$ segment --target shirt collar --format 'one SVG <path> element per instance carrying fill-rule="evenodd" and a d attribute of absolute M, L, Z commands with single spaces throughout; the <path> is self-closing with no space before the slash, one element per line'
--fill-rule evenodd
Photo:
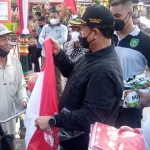
<path fill-rule="evenodd" d="M 107 47 L 92 53 L 92 52 L 87 53 L 85 56 L 86 57 L 90 57 L 91 59 L 89 60 L 92 60 L 96 58 L 94 57 L 99 57 L 97 58 L 102 57 L 111 53 L 114 51 L 115 51 L 115 45 L 113 42 L 111 45 Z"/>
<path fill-rule="evenodd" d="M 52 26 L 50 23 L 49 26 L 53 28 L 59 26 L 61 26 L 61 23 L 57 24 L 56 26 Z"/>
<path fill-rule="evenodd" d="M 127 35 L 137 36 L 139 34 L 140 30 L 138 26 L 136 26 L 132 32 Z M 114 31 L 114 34 L 118 36 L 119 36 L 117 32 L 118 31 Z"/>
<path fill-rule="evenodd" d="M 6 61 L 6 66 L 4 67 L 11 65 L 11 59 L 9 55 L 8 54 Z M 0 68 L 4 68 L 1 66 L 0 64 Z"/>

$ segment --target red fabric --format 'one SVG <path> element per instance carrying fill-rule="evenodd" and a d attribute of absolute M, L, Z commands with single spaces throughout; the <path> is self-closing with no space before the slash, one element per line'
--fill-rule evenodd
<path fill-rule="evenodd" d="M 72 10 L 75 14 L 77 11 L 75 0 L 64 0 L 64 2 L 67 7 L 71 6 L 72 8 Z"/>
<path fill-rule="evenodd" d="M 133 133 L 134 132 L 119 132 L 119 129 L 117 129 L 113 127 L 99 123 L 95 123 L 97 124 L 91 126 L 90 142 L 89 147 L 90 150 L 146 150 L 146 149 L 142 135 Z"/>
<path fill-rule="evenodd" d="M 31 93 L 32 92 L 36 82 L 39 74 L 37 73 L 33 73 L 35 74 L 31 74 L 28 80 L 28 89 Z"/>
<path fill-rule="evenodd" d="M 52 53 L 53 48 L 51 43 L 50 40 L 51 39 L 49 39 L 44 42 L 44 46 L 47 60 L 46 58 L 44 66 L 42 69 L 43 72 L 44 70 L 44 75 L 42 91 L 40 109 L 40 116 L 52 116 L 56 113 L 58 113 L 58 106 L 56 90 L 56 82 L 54 70 L 54 65 Z M 54 138 L 54 147 L 52 147 L 48 144 L 44 138 L 44 133 L 39 130 L 41 129 L 37 129 L 32 138 L 30 141 L 29 145 L 27 150 L 57 150 L 59 143 L 58 128 L 51 128 L 52 130 L 52 132 L 46 132 L 48 135 L 52 135 Z"/>
<path fill-rule="evenodd" d="M 17 6 L 18 4 L 19 12 L 19 28 L 21 28 L 17 31 L 20 32 L 22 31 L 24 27 L 23 22 L 23 13 L 22 4 L 22 0 L 16 0 Z"/>
<path fill-rule="evenodd" d="M 16 0 L 17 5 L 19 10 L 19 27 L 17 31 L 16 32 L 17 36 L 21 35 L 24 28 L 24 24 L 23 15 L 23 11 L 22 6 L 23 8 L 22 3 L 23 0 Z M 33 32 L 29 29 L 28 29 L 30 33 Z M 29 11 L 30 10 L 27 10 L 27 14 Z M 27 0 L 28 2 L 29 5 L 29 0 Z M 25 13 L 25 12 L 24 11 L 24 13 Z M 27 18 L 26 17 L 26 19 L 27 19 Z"/>
<path fill-rule="evenodd" d="M 134 128 L 133 131 L 134 129 L 134 133 L 140 134 L 140 132 L 138 128 Z"/>
<path fill-rule="evenodd" d="M 50 6 L 57 5 L 61 4 L 61 2 L 50 2 Z M 29 5 L 32 6 L 39 5 L 39 3 L 31 2 L 29 2 Z"/>

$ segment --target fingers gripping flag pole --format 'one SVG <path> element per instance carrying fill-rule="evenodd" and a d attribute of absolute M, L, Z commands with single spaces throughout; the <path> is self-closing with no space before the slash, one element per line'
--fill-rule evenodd
<path fill-rule="evenodd" d="M 54 65 L 52 53 L 53 49 L 50 39 L 47 39 L 44 43 L 45 50 L 47 58 L 41 72 L 40 73 L 30 98 L 27 109 L 25 118 L 26 134 L 25 140 L 26 142 L 26 149 L 29 150 L 57 150 L 59 145 L 58 128 L 52 128 L 45 132 L 40 131 L 40 129 L 35 127 L 35 119 L 40 116 L 52 116 L 56 113 L 58 113 L 58 106 L 56 90 L 56 82 L 54 70 Z"/>

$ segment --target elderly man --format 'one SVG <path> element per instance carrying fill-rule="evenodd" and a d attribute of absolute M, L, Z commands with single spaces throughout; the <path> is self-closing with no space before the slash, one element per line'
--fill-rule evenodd
<path fill-rule="evenodd" d="M 4 25 L 0 24 L 0 97 L 1 95 L 0 104 L 0 120 L 4 120 L 16 114 L 15 109 L 15 104 L 14 100 L 17 98 L 22 104 L 22 108 L 24 109 L 26 107 L 28 98 L 26 92 L 26 84 L 23 76 L 22 69 L 21 65 L 18 59 L 15 57 L 8 55 L 10 51 L 11 40 L 9 35 L 11 31 L 8 30 Z M 6 134 L 11 134 L 15 135 L 15 123 L 16 125 L 15 119 L 11 121 L 2 125 L 3 131 L 6 132 L 8 133 Z M 15 150 L 15 146 L 14 141 L 13 141 L 11 146 L 13 150 Z"/>

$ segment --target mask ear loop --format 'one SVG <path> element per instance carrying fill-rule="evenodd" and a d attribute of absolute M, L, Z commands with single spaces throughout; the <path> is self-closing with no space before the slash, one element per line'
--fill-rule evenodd
<path fill-rule="evenodd" d="M 92 29 L 91 32 L 88 34 L 87 39 L 93 31 Z"/>

